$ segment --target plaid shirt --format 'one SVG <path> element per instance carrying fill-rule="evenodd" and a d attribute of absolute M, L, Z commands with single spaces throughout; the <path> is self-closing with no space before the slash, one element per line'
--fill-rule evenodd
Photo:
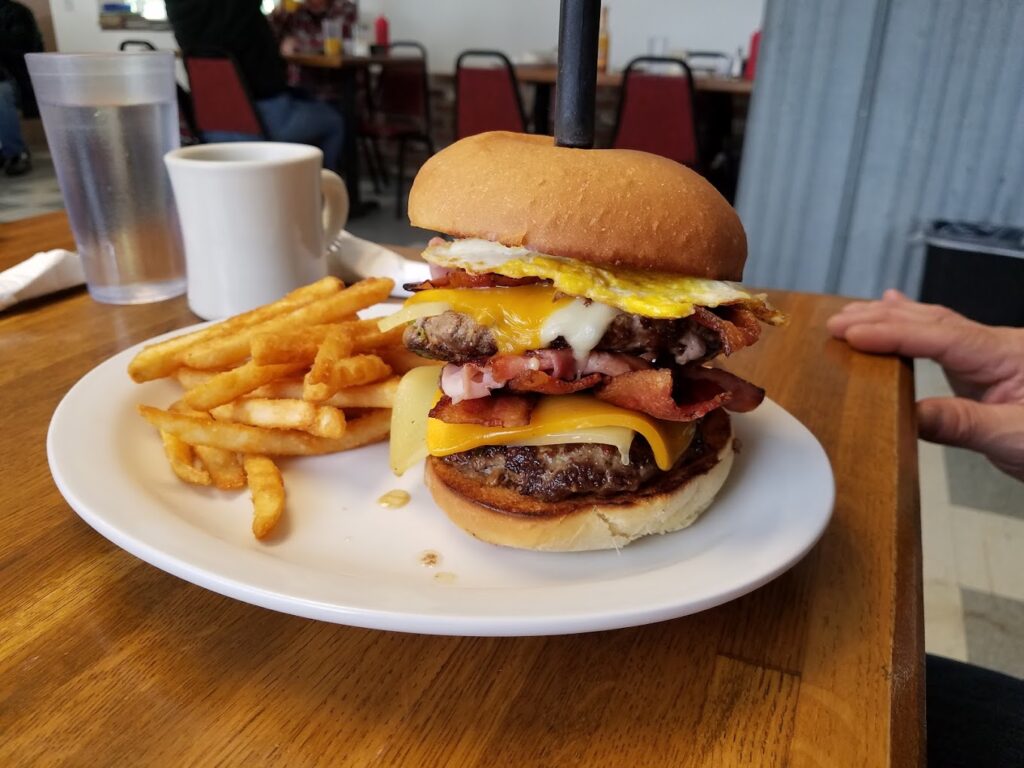
<path fill-rule="evenodd" d="M 323 50 L 322 24 L 325 19 L 340 19 L 342 23 L 342 35 L 346 40 L 352 36 L 352 30 L 357 21 L 357 6 L 350 0 L 328 0 L 324 13 L 315 13 L 303 5 L 289 13 L 279 8 L 270 15 L 269 20 L 279 42 L 289 38 L 295 41 L 295 52 L 319 52 Z M 289 65 L 289 84 L 303 88 L 319 99 L 327 101 L 340 100 L 341 90 L 337 73 L 330 70 L 319 70 Z"/>

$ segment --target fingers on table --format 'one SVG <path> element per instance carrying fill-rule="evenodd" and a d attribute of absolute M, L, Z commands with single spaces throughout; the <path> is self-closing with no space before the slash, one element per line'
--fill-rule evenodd
<path fill-rule="evenodd" d="M 834 335 L 842 337 L 847 329 L 854 325 L 871 322 L 886 322 L 898 320 L 913 321 L 925 323 L 948 322 L 955 320 L 969 322 L 948 308 L 938 305 L 923 304 L 908 299 L 897 291 L 887 291 L 884 300 L 865 302 L 852 302 L 848 304 L 828 321 L 829 331 Z"/>
<path fill-rule="evenodd" d="M 917 408 L 920 436 L 929 441 L 971 449 L 985 454 L 998 468 L 1024 481 L 1024 404 L 1002 404 L 980 403 L 969 398 L 944 398 L 928 398 L 919 402 Z"/>
<path fill-rule="evenodd" d="M 857 322 L 846 327 L 841 335 L 854 349 L 877 354 L 897 354 L 909 357 L 925 357 L 934 359 L 943 364 L 953 348 L 964 339 L 963 335 L 944 325 L 912 319 L 896 317 L 886 319 Z"/>

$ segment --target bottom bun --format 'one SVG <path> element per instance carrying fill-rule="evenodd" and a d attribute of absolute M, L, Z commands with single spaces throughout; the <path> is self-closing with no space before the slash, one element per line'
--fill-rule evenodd
<path fill-rule="evenodd" d="M 570 510 L 548 515 L 518 514 L 513 510 L 505 511 L 484 502 L 490 491 L 486 486 L 477 486 L 477 494 L 468 483 L 457 490 L 442 478 L 450 470 L 436 458 L 429 457 L 426 464 L 425 481 L 435 501 L 454 523 L 475 537 L 487 542 L 517 548 L 561 552 L 617 549 L 643 536 L 673 532 L 691 525 L 710 505 L 726 480 L 733 461 L 733 441 L 730 436 L 719 444 L 716 461 L 704 472 L 686 477 L 676 486 L 653 493 L 627 494 L 572 504 Z M 565 510 L 565 504 L 551 506 Z"/>

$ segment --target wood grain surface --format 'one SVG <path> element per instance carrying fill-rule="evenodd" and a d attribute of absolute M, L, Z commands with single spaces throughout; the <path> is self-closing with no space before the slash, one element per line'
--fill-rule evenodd
<path fill-rule="evenodd" d="M 837 475 L 835 518 L 820 542 L 799 565 L 755 593 L 699 615 L 648 626 L 574 636 L 488 639 L 417 636 L 336 626 L 279 614 L 219 596 L 159 571 L 116 548 L 82 522 L 57 493 L 47 467 L 44 443 L 50 415 L 69 386 L 105 358 L 145 338 L 196 321 L 182 299 L 135 307 L 101 306 L 79 289 L 0 313 L 0 489 L 3 514 L 0 558 L 0 765 L 99 765 L 590 766 L 911 766 L 923 763 L 923 648 L 917 464 L 911 369 L 903 360 L 857 354 L 825 334 L 824 320 L 843 303 L 839 298 L 790 293 L 772 294 L 793 321 L 737 357 L 730 367 L 760 383 L 822 441 Z M 62 213 L 0 227 L 0 270 L 43 248 L 73 245 Z"/>
<path fill-rule="evenodd" d="M 748 96 L 753 93 L 754 82 L 746 79 L 701 73 L 694 73 L 694 86 L 697 91 L 724 93 L 739 96 Z M 543 84 L 554 84 L 557 79 L 557 66 L 523 64 L 515 66 L 516 76 L 520 83 Z M 622 82 L 622 72 L 599 72 L 597 76 L 597 86 L 602 87 L 619 88 Z"/>

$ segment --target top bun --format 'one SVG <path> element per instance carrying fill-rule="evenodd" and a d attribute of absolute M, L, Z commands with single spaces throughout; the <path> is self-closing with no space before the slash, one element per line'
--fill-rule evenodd
<path fill-rule="evenodd" d="M 683 165 L 656 155 L 632 150 L 567 148 L 555 146 L 553 137 L 505 132 L 489 132 L 462 139 L 429 158 L 416 176 L 409 197 L 409 215 L 412 225 L 461 238 L 479 238 L 547 254 L 581 260 L 605 267 L 663 271 L 714 279 L 741 280 L 747 250 L 745 233 L 736 212 L 708 181 Z"/>

